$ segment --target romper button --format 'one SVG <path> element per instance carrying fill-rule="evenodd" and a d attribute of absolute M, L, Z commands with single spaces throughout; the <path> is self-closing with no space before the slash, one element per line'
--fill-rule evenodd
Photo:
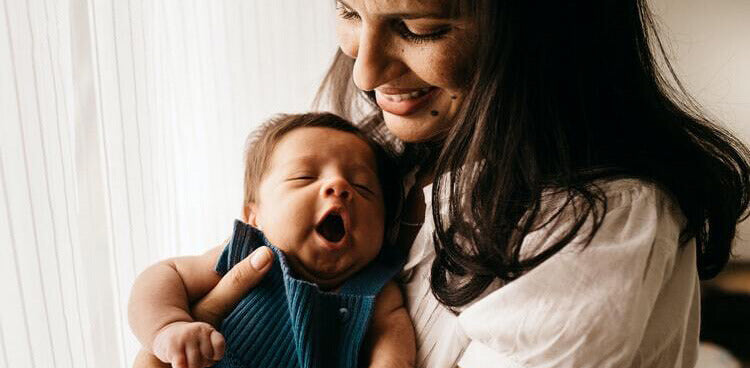
<path fill-rule="evenodd" d="M 347 322 L 349 318 L 349 311 L 347 308 L 343 308 L 343 307 L 339 309 L 339 319 L 343 322 Z"/>

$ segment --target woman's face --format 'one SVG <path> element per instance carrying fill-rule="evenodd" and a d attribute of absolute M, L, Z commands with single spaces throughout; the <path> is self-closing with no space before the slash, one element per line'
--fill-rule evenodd
<path fill-rule="evenodd" d="M 347 55 L 355 59 L 353 79 L 358 88 L 365 91 L 374 91 L 378 105 L 382 109 L 386 125 L 393 134 L 407 142 L 418 142 L 441 138 L 450 129 L 456 114 L 464 99 L 472 71 L 471 67 L 476 41 L 475 21 L 467 17 L 459 17 L 451 14 L 451 1 L 439 0 L 337 0 L 338 19 L 337 32 L 341 49 Z"/>

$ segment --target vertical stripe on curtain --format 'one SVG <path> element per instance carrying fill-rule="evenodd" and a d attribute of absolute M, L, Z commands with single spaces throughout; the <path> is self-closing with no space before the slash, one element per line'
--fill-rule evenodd
<path fill-rule="evenodd" d="M 0 29 L 0 120 L 0 278 L 5 301 L 0 307 L 0 365 L 11 367 L 129 367 L 139 346 L 127 327 L 126 301 L 135 276 L 153 261 L 174 255 L 201 253 L 229 235 L 232 219 L 240 213 L 244 138 L 254 126 L 275 113 L 306 111 L 335 50 L 332 3 L 300 0 L 264 1 L 222 0 L 1 0 Z"/>
<path fill-rule="evenodd" d="M 2 149 L 0 153 L 0 184 L 2 188 L 2 210 L 0 228 L 3 295 L 5 299 L 2 305 L 2 357 L 7 366 L 56 367 L 87 366 L 88 337 L 85 328 L 88 311 L 82 296 L 81 263 L 77 253 L 76 190 L 71 133 L 72 93 L 68 4 L 64 1 L 2 1 L 0 56 L 2 120 Z"/>

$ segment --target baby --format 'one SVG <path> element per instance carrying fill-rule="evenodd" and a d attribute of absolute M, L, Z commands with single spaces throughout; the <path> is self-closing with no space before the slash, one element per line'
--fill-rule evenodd
<path fill-rule="evenodd" d="M 225 246 L 219 246 L 200 256 L 175 258 L 151 266 L 138 277 L 132 291 L 129 312 L 131 325 L 137 337 L 158 359 L 175 367 L 355 367 L 363 365 L 382 367 L 413 366 L 415 357 L 414 333 L 398 287 L 390 279 L 400 270 L 402 255 L 384 238 L 393 217 L 399 193 L 386 178 L 394 174 L 382 150 L 351 124 L 333 114 L 312 113 L 299 115 L 283 115 L 264 125 L 256 142 L 247 147 L 243 222 L 236 221 L 233 235 Z M 250 291 L 223 322 L 218 332 L 206 323 L 193 321 L 189 314 L 189 304 L 200 298 L 218 283 L 219 277 L 257 248 L 264 245 L 271 247 L 275 255 L 271 270 L 257 286 Z"/>

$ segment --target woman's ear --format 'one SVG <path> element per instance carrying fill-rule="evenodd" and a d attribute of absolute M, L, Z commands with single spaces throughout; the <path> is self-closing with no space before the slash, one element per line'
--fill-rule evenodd
<path fill-rule="evenodd" d="M 259 228 L 257 222 L 257 205 L 252 202 L 246 204 L 243 208 L 243 221 L 249 225 L 254 227 Z"/>

